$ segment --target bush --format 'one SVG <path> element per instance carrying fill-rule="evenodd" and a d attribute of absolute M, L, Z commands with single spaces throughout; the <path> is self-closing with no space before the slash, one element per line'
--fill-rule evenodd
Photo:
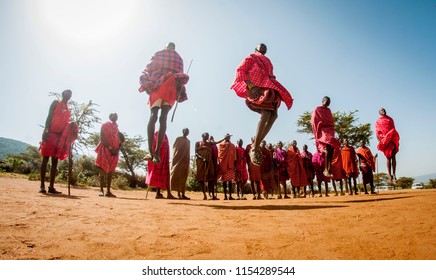
<path fill-rule="evenodd" d="M 128 179 L 123 176 L 114 176 L 112 180 L 112 184 L 111 184 L 113 188 L 118 189 L 124 190 L 128 190 L 130 189 L 129 184 L 130 183 Z"/>
<path fill-rule="evenodd" d="M 28 175 L 28 179 L 31 181 L 39 181 L 41 180 L 40 173 L 33 172 L 29 174 Z"/>

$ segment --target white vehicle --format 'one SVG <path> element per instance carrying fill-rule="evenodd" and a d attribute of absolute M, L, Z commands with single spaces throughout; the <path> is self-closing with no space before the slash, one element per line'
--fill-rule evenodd
<path fill-rule="evenodd" d="M 388 191 L 389 190 L 389 186 L 385 185 L 381 186 L 376 186 L 376 190 L 379 191 Z"/>
<path fill-rule="evenodd" d="M 422 183 L 415 183 L 412 185 L 412 189 L 423 189 L 424 187 Z"/>

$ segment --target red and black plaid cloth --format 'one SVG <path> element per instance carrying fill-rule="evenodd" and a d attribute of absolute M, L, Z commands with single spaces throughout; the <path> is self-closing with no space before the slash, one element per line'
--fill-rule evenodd
<path fill-rule="evenodd" d="M 281 99 L 286 105 L 289 110 L 292 107 L 293 101 L 292 97 L 288 91 L 278 82 L 273 74 L 273 66 L 270 60 L 265 56 L 259 52 L 257 52 L 246 57 L 237 68 L 234 82 L 231 87 L 235 91 L 237 95 L 243 98 L 246 98 L 246 93 L 248 89 L 245 81 L 249 80 L 253 85 L 262 88 L 267 88 L 276 90 L 279 94 Z"/>
<path fill-rule="evenodd" d="M 177 85 L 178 98 L 177 101 L 182 102 L 187 99 L 186 90 L 184 85 L 188 83 L 189 77 L 188 75 L 183 73 L 183 61 L 179 54 L 175 50 L 169 49 L 164 49 L 154 54 L 149 64 L 148 64 L 140 77 L 140 85 L 139 91 L 149 93 L 159 88 L 159 87 L 168 77 L 172 75 L 176 79 Z"/>

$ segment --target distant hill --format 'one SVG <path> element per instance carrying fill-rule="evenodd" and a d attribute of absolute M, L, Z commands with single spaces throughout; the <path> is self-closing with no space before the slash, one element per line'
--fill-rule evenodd
<path fill-rule="evenodd" d="M 430 173 L 432 174 L 423 175 L 415 177 L 414 176 L 415 181 L 413 182 L 418 183 L 428 183 L 430 179 L 436 179 L 436 173 Z"/>
<path fill-rule="evenodd" d="M 28 144 L 20 141 L 2 137 L 0 137 L 0 159 L 4 158 L 9 154 L 19 154 L 23 152 L 26 152 L 27 147 L 32 145 Z"/>

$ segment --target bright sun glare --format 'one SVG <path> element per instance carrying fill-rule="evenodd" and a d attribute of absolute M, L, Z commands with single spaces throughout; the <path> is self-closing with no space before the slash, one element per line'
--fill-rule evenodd
<path fill-rule="evenodd" d="M 37 5 L 41 20 L 45 23 L 47 32 L 56 34 L 56 37 L 76 45 L 98 45 L 126 30 L 134 17 L 140 1 L 136 0 L 44 0 L 40 0 Z"/>

